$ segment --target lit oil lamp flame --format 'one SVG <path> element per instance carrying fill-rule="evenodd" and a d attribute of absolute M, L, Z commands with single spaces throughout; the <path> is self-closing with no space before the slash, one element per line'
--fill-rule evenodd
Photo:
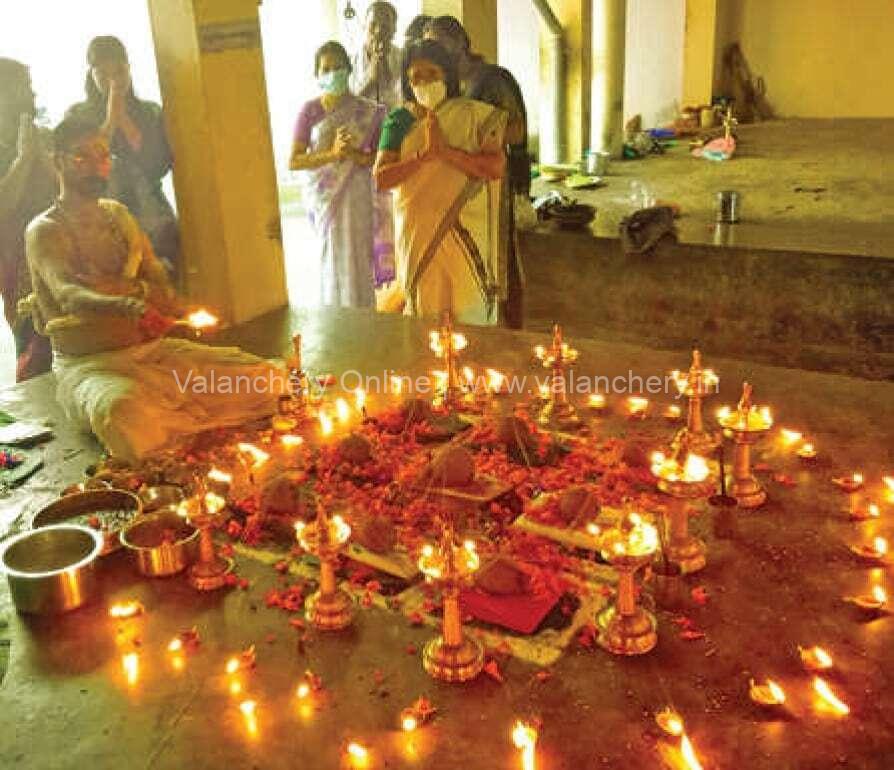
<path fill-rule="evenodd" d="M 204 505 L 205 509 L 209 514 L 214 515 L 220 512 L 224 507 L 225 509 L 227 503 L 225 498 L 213 492 L 208 491 L 204 497 Z"/>
<path fill-rule="evenodd" d="M 356 742 L 352 742 L 347 745 L 346 750 L 352 767 L 359 768 L 367 768 L 369 761 L 369 751 L 362 745 Z"/>
<path fill-rule="evenodd" d="M 687 770 L 704 770 L 697 756 L 690 740 L 687 735 L 683 734 L 681 738 L 680 747 L 680 754 L 685 763 Z"/>
<path fill-rule="evenodd" d="M 233 479 L 232 474 L 223 471 L 213 466 L 207 475 L 208 479 L 215 482 L 226 484 L 231 484 Z"/>
<path fill-rule="evenodd" d="M 291 434 L 287 434 L 280 437 L 281 446 L 285 449 L 293 449 L 299 446 L 303 445 L 304 441 L 303 437 Z"/>
<path fill-rule="evenodd" d="M 472 386 L 475 381 L 475 375 L 473 370 L 470 366 L 466 366 L 462 368 L 463 378 L 468 386 Z"/>
<path fill-rule="evenodd" d="M 136 684 L 139 678 L 139 656 L 137 652 L 132 652 L 123 655 L 122 660 L 122 667 L 128 684 L 132 686 Z"/>
<path fill-rule="evenodd" d="M 326 411 L 322 410 L 318 413 L 321 435 L 324 437 L 328 437 L 333 433 L 334 425 L 332 418 Z"/>
<path fill-rule="evenodd" d="M 655 718 L 657 725 L 667 734 L 676 737 L 682 736 L 684 730 L 684 723 L 682 718 L 677 712 L 670 708 L 666 708 L 657 714 Z"/>
<path fill-rule="evenodd" d="M 549 400 L 551 393 L 551 389 L 549 385 L 545 384 L 540 384 L 538 387 L 538 395 L 541 400 Z"/>
<path fill-rule="evenodd" d="M 234 697 L 242 693 L 242 687 L 241 682 L 237 679 L 233 679 L 229 685 L 229 691 L 230 695 Z"/>
<path fill-rule="evenodd" d="M 869 503 L 867 507 L 867 513 L 869 517 L 874 518 L 880 518 L 880 509 L 878 505 L 874 503 Z"/>
<path fill-rule="evenodd" d="M 592 409 L 603 409 L 606 404 L 606 400 L 604 394 L 596 393 L 598 394 L 591 394 L 588 399 L 588 406 Z"/>
<path fill-rule="evenodd" d="M 886 488 L 886 496 L 889 501 L 894 502 L 894 476 L 883 476 L 883 482 Z"/>
<path fill-rule="evenodd" d="M 186 320 L 187 324 L 192 328 L 196 330 L 202 330 L 214 327 L 218 324 L 219 319 L 214 315 L 205 309 L 199 309 L 187 315 Z"/>
<path fill-rule="evenodd" d="M 878 536 L 873 539 L 872 549 L 879 558 L 883 557 L 887 554 L 888 548 L 887 540 L 884 537 Z"/>
<path fill-rule="evenodd" d="M 791 429 L 781 428 L 781 436 L 783 443 L 789 446 L 793 445 L 801 441 L 803 437 L 802 433 Z"/>
<path fill-rule="evenodd" d="M 685 463 L 681 466 L 677 459 L 667 457 L 663 452 L 657 451 L 651 455 L 651 471 L 656 477 L 672 481 L 681 481 L 687 483 L 699 483 L 707 479 L 710 470 L 706 459 L 693 453 L 688 454 Z"/>
<path fill-rule="evenodd" d="M 241 668 L 240 660 L 235 657 L 231 657 L 227 662 L 225 666 L 225 670 L 228 675 L 232 675 L 236 673 Z"/>
<path fill-rule="evenodd" d="M 512 732 L 512 737 L 513 745 L 521 751 L 521 762 L 522 770 L 535 770 L 535 752 L 538 733 L 535 727 L 519 720 L 515 722 Z"/>
<path fill-rule="evenodd" d="M 638 514 L 633 513 L 628 516 L 628 525 L 626 529 L 620 528 L 609 534 L 617 537 L 610 544 L 614 553 L 618 556 L 643 556 L 654 553 L 658 549 L 659 539 L 657 528 L 643 520 Z"/>
<path fill-rule="evenodd" d="M 833 659 L 827 651 L 820 647 L 816 646 L 805 649 L 799 647 L 799 652 L 802 663 L 809 670 L 824 670 L 831 669 L 834 665 Z"/>
<path fill-rule="evenodd" d="M 303 700 L 307 698 L 311 691 L 310 684 L 303 682 L 298 685 L 296 692 L 296 696 L 299 700 Z"/>
<path fill-rule="evenodd" d="M 485 371 L 487 378 L 487 387 L 489 392 L 494 393 L 500 393 L 506 388 L 507 376 L 497 370 L 488 367 Z"/>
<path fill-rule="evenodd" d="M 811 442 L 805 442 L 797 451 L 798 458 L 807 459 L 814 459 L 817 455 L 817 451 L 814 444 Z"/>
<path fill-rule="evenodd" d="M 125 619 L 134 617 L 140 615 L 144 612 L 144 608 L 142 604 L 135 600 L 128 600 L 128 601 L 116 603 L 111 606 L 108 613 L 111 618 L 120 619 Z"/>
<path fill-rule="evenodd" d="M 533 349 L 534 355 L 537 359 L 542 360 L 546 357 L 546 348 L 542 345 L 536 345 Z"/>
<path fill-rule="evenodd" d="M 467 347 L 468 343 L 467 339 L 464 334 L 454 332 L 452 338 L 453 346 L 454 350 L 459 351 L 464 349 Z"/>
<path fill-rule="evenodd" d="M 401 395 L 403 390 L 403 378 L 398 375 L 389 375 L 389 389 L 392 394 L 397 395 Z"/>
<path fill-rule="evenodd" d="M 253 700 L 246 700 L 239 703 L 239 708 L 244 720 L 247 732 L 253 737 L 258 733 L 257 715 L 256 713 L 257 707 L 257 703 Z"/>
<path fill-rule="evenodd" d="M 403 731 L 408 732 L 412 732 L 416 730 L 418 726 L 418 722 L 415 716 L 411 714 L 405 714 L 401 720 L 401 726 Z"/>
<path fill-rule="evenodd" d="M 183 641 L 178 637 L 176 637 L 170 641 L 167 647 L 167 651 L 171 653 L 178 653 L 182 651 L 183 647 Z"/>
<path fill-rule="evenodd" d="M 776 706 L 784 704 L 786 699 L 784 691 L 777 683 L 770 679 L 767 679 L 765 684 L 758 684 L 752 679 L 750 683 L 749 693 L 750 697 L 754 702 L 767 706 Z"/>
<path fill-rule="evenodd" d="M 601 531 L 601 527 L 596 522 L 591 522 L 586 525 L 586 530 L 588 534 L 595 537 L 600 535 Z"/>
<path fill-rule="evenodd" d="M 820 699 L 820 706 L 842 716 L 850 713 L 850 708 L 836 696 L 826 681 L 818 677 L 814 677 L 813 688 Z"/>
<path fill-rule="evenodd" d="M 354 392 L 354 396 L 355 406 L 356 410 L 361 412 L 364 410 L 366 403 L 367 395 L 365 390 L 361 388 L 357 388 Z"/>
<path fill-rule="evenodd" d="M 249 443 L 241 442 L 237 444 L 237 449 L 251 459 L 253 467 L 257 468 L 265 464 L 270 459 L 270 455 L 266 452 L 258 447 Z"/>
<path fill-rule="evenodd" d="M 676 420 L 680 418 L 682 413 L 681 406 L 674 404 L 666 407 L 663 413 L 664 417 L 669 420 Z"/>
<path fill-rule="evenodd" d="M 345 424 L 350 420 L 350 409 L 347 402 L 344 398 L 338 398 L 335 403 L 336 413 L 338 419 L 340 423 Z"/>
<path fill-rule="evenodd" d="M 645 416 L 649 406 L 649 400 L 643 397 L 632 397 L 627 398 L 628 415 L 633 416 Z"/>

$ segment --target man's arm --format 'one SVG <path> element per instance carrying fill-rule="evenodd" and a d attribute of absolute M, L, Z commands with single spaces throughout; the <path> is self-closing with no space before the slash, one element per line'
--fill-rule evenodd
<path fill-rule="evenodd" d="M 89 288 L 80 283 L 68 267 L 66 256 L 70 251 L 70 243 L 57 224 L 43 220 L 36 220 L 26 230 L 26 258 L 33 274 L 40 277 L 58 305 L 66 314 L 103 313 L 137 320 L 145 311 L 146 307 L 144 300 L 135 297 L 104 294 Z"/>

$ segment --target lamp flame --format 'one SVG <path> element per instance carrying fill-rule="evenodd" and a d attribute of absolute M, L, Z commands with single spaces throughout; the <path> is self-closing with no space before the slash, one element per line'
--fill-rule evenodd
<path fill-rule="evenodd" d="M 217 317 L 205 309 L 199 309 L 187 315 L 186 320 L 188 325 L 192 328 L 198 330 L 206 329 L 216 326 L 219 320 Z"/>
<path fill-rule="evenodd" d="M 250 443 L 241 442 L 237 444 L 237 449 L 250 457 L 255 468 L 262 466 L 269 460 L 270 456 L 267 452 Z"/>
<path fill-rule="evenodd" d="M 512 734 L 512 740 L 515 747 L 521 751 L 521 755 L 522 770 L 535 770 L 535 751 L 538 734 L 536 728 L 519 720 L 514 723 Z"/>
<path fill-rule="evenodd" d="M 648 399 L 641 397 L 630 397 L 627 399 L 628 411 L 631 416 L 644 415 L 648 409 L 649 403 Z"/>
<path fill-rule="evenodd" d="M 144 608 L 142 604 L 135 600 L 129 600 L 127 601 L 113 604 L 109 610 L 109 616 L 116 619 L 124 619 L 138 616 L 144 612 Z"/>
<path fill-rule="evenodd" d="M 703 770 L 702 766 L 697 756 L 690 740 L 687 735 L 683 734 L 681 738 L 680 751 L 682 757 L 688 770 Z"/>
<path fill-rule="evenodd" d="M 787 445 L 792 445 L 802 440 L 803 434 L 800 432 L 784 428 L 781 431 L 782 440 Z"/>
<path fill-rule="evenodd" d="M 832 668 L 834 664 L 833 660 L 829 653 L 820 647 L 815 646 L 808 649 L 799 649 L 801 659 L 806 668 L 813 670 L 823 670 Z"/>
<path fill-rule="evenodd" d="M 872 595 L 874 600 L 878 602 L 881 607 L 887 602 L 887 595 L 885 590 L 882 586 L 878 585 L 874 585 L 872 589 Z"/>
<path fill-rule="evenodd" d="M 365 390 L 361 388 L 358 388 L 354 390 L 355 407 L 358 411 L 362 411 L 365 407 L 367 395 Z"/>
<path fill-rule="evenodd" d="M 326 411 L 320 410 L 318 417 L 322 436 L 327 437 L 333 433 L 334 425 L 332 418 Z"/>
<path fill-rule="evenodd" d="M 253 700 L 246 700 L 239 703 L 239 708 L 244 718 L 246 729 L 251 737 L 257 736 L 258 729 L 256 711 L 257 703 Z"/>
<path fill-rule="evenodd" d="M 777 683 L 770 679 L 767 679 L 765 685 L 760 685 L 751 680 L 749 692 L 751 699 L 760 704 L 770 706 L 781 705 L 785 703 L 786 697 L 783 689 Z"/>
<path fill-rule="evenodd" d="M 600 409 L 604 408 L 606 404 L 606 400 L 604 394 L 596 393 L 589 396 L 588 402 L 588 406 L 593 409 Z"/>
<path fill-rule="evenodd" d="M 498 393 L 502 391 L 506 385 L 506 375 L 492 368 L 487 368 L 486 370 L 488 390 L 493 393 Z"/>
<path fill-rule="evenodd" d="M 369 756 L 368 750 L 363 746 L 356 742 L 352 742 L 347 745 L 346 751 L 350 759 L 352 766 L 356 768 L 364 768 L 368 766 Z"/>
<path fill-rule="evenodd" d="M 139 655 L 135 651 L 122 656 L 122 666 L 128 684 L 132 686 L 137 683 L 139 676 Z"/>
<path fill-rule="evenodd" d="M 303 437 L 291 434 L 287 434 L 280 437 L 280 441 L 283 448 L 290 449 L 300 446 L 304 443 Z"/>
<path fill-rule="evenodd" d="M 408 714 L 404 716 L 403 715 L 401 723 L 402 729 L 406 732 L 411 732 L 416 730 L 418 725 L 416 717 L 411 714 Z"/>
<path fill-rule="evenodd" d="M 887 541 L 884 537 L 878 536 L 873 539 L 873 548 L 876 554 L 880 557 L 885 556 L 888 550 L 888 545 Z"/>
<path fill-rule="evenodd" d="M 350 410 L 345 398 L 338 398 L 335 403 L 337 418 L 342 424 L 346 424 L 350 418 Z"/>
<path fill-rule="evenodd" d="M 669 735 L 676 737 L 682 736 L 684 729 L 684 723 L 682 718 L 677 712 L 670 708 L 665 708 L 655 716 L 656 722 L 663 731 Z"/>
<path fill-rule="evenodd" d="M 207 475 L 209 480 L 220 483 L 231 484 L 233 479 L 232 474 L 223 471 L 213 466 Z"/>
<path fill-rule="evenodd" d="M 396 375 L 389 375 L 389 386 L 390 392 L 396 395 L 401 395 L 403 390 L 403 380 L 400 376 Z"/>
<path fill-rule="evenodd" d="M 310 693 L 310 686 L 305 682 L 303 682 L 298 685 L 296 692 L 296 697 L 300 700 L 307 698 Z"/>
<path fill-rule="evenodd" d="M 846 715 L 850 713 L 850 708 L 834 694 L 826 681 L 816 676 L 813 683 L 814 690 L 821 700 L 821 705 L 839 715 Z"/>

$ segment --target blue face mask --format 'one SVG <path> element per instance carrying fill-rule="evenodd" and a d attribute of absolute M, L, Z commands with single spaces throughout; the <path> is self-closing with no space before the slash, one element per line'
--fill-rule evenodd
<path fill-rule="evenodd" d="M 336 70 L 325 73 L 318 76 L 318 83 L 320 90 L 324 93 L 334 95 L 339 95 L 343 94 L 347 91 L 348 81 L 348 71 L 344 67 Z"/>

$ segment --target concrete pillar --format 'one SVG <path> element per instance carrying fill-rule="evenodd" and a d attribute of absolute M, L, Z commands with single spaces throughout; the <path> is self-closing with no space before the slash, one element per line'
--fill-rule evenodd
<path fill-rule="evenodd" d="M 717 16 L 717 0 L 686 0 L 686 8 L 683 67 L 683 105 L 688 106 L 711 104 L 714 74 Z"/>
<path fill-rule="evenodd" d="M 591 148 L 608 152 L 614 157 L 620 158 L 623 152 L 624 134 L 624 102 L 627 0 L 593 0 L 592 121 Z"/>
<path fill-rule="evenodd" d="M 549 0 L 549 6 L 562 27 L 564 38 L 565 70 L 564 107 L 561 118 L 565 121 L 563 147 L 559 148 L 560 157 L 551 158 L 545 150 L 554 146 L 555 119 L 553 113 L 552 50 L 551 37 L 546 27 L 542 25 L 540 58 L 541 66 L 541 92 L 545 97 L 542 103 L 540 119 L 541 153 L 543 162 L 574 162 L 580 160 L 582 153 L 590 145 L 592 37 L 592 0 Z"/>
<path fill-rule="evenodd" d="M 278 202 L 259 26 L 257 0 L 148 0 L 168 131 L 175 159 L 174 182 L 180 220 L 185 270 L 185 291 L 190 298 L 215 308 L 226 322 L 241 323 L 287 303 Z"/>
<path fill-rule="evenodd" d="M 498 59 L 497 24 L 497 0 L 422 0 L 420 12 L 431 16 L 450 15 L 458 19 L 463 25 L 470 37 L 473 51 L 480 54 L 490 63 L 496 63 Z"/>

